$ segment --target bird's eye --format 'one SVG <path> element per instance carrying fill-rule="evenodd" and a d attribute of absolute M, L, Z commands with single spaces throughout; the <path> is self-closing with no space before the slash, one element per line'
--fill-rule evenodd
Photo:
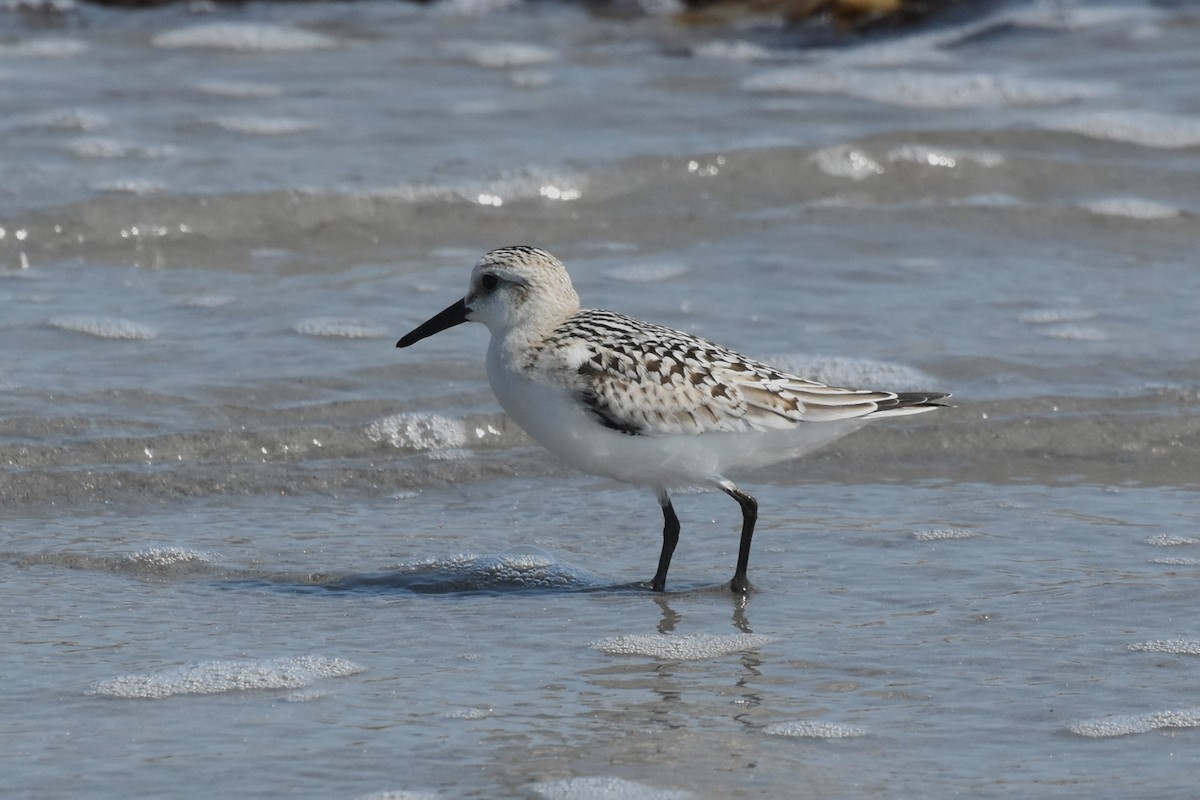
<path fill-rule="evenodd" d="M 486 273 L 481 278 L 481 284 L 484 289 L 489 292 L 496 289 L 500 281 L 497 275 L 490 273 Z"/>

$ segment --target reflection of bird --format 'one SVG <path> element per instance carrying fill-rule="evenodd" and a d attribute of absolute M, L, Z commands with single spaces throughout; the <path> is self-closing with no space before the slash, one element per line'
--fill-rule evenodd
<path fill-rule="evenodd" d="M 486 364 L 490 385 L 504 409 L 529 434 L 562 460 L 584 471 L 654 488 L 664 515 L 663 546 L 651 589 L 662 591 L 680 528 L 667 489 L 698 484 L 717 486 L 740 503 L 743 519 L 739 555 L 731 587 L 736 593 L 748 590 L 747 566 L 758 504 L 725 476 L 728 471 L 762 466 L 800 456 L 857 429 L 871 419 L 925 412 L 941 406 L 945 393 L 904 393 L 837 388 L 797 377 L 691 335 L 603 310 L 582 310 L 564 266 L 552 255 L 533 247 L 505 247 L 486 254 L 474 268 L 467 296 L 404 336 L 396 346 L 403 347 L 465 321 L 482 322 L 492 332 Z"/>

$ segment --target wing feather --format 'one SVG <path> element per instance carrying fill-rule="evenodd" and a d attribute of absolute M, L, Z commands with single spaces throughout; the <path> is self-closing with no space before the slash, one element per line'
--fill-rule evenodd
<path fill-rule="evenodd" d="M 790 429 L 803 422 L 821 422 L 855 418 L 879 412 L 895 414 L 916 413 L 935 406 L 944 395 L 934 393 L 906 394 L 835 387 L 791 375 L 702 339 L 661 326 L 646 323 L 612 312 L 584 309 L 565 321 L 542 342 L 527 368 L 571 390 L 602 425 L 630 434 L 690 434 Z"/>

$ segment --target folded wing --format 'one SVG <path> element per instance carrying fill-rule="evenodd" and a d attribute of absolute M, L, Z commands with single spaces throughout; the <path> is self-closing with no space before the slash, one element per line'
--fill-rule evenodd
<path fill-rule="evenodd" d="M 697 337 L 606 311 L 584 310 L 571 317 L 549 336 L 528 368 L 571 390 L 602 425 L 630 434 L 689 434 L 778 430 L 789 429 L 803 423 L 843 420 L 873 415 L 890 416 L 919 413 L 938 407 L 947 395 L 939 393 L 905 393 L 852 389 L 830 386 L 791 375 Z"/>

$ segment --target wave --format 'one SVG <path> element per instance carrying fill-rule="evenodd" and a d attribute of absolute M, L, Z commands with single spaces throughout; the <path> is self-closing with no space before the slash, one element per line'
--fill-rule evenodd
<path fill-rule="evenodd" d="M 32 504 L 276 494 L 354 493 L 373 496 L 464 482 L 557 474 L 563 468 L 502 414 L 455 415 L 407 412 L 355 424 L 300 425 L 256 429 L 251 425 L 143 436 L 87 436 L 91 429 L 40 418 L 10 418 L 0 432 L 0 501 L 9 507 Z M 1177 444 L 1200 436 L 1200 400 L 1194 392 L 1164 390 L 1143 396 L 1126 398 L 1045 397 L 975 402 L 965 398 L 957 407 L 915 419 L 876 423 L 822 451 L 748 476 L 751 482 L 836 482 L 948 480 L 987 483 L 1070 479 L 1099 485 L 1134 480 L 1147 485 L 1178 485 L 1200 475 L 1200 452 Z M 56 444 L 38 444 L 46 429 L 72 431 Z"/>

